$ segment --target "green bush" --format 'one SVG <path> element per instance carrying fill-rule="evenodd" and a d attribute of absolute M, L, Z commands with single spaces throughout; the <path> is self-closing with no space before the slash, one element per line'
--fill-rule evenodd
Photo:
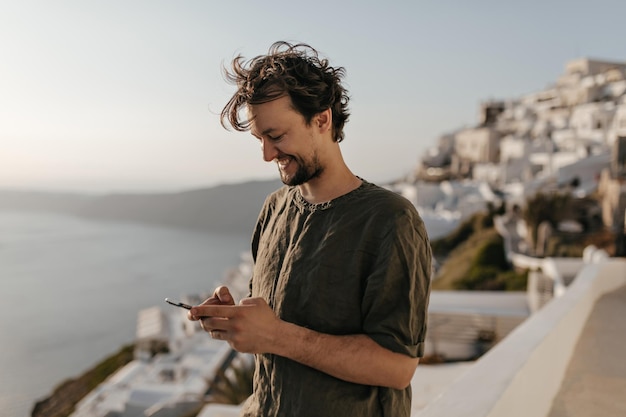
<path fill-rule="evenodd" d="M 526 289 L 527 281 L 527 273 L 518 273 L 512 270 L 507 260 L 502 238 L 499 236 L 495 236 L 478 249 L 473 259 L 467 274 L 453 284 L 454 289 L 461 290 L 508 291 L 520 291 Z"/>
<path fill-rule="evenodd" d="M 454 283 L 454 289 L 459 290 L 492 291 L 525 291 L 527 287 L 527 271 L 520 273 L 513 270 L 502 271 L 494 267 L 476 267 L 471 269 L 467 275 Z"/>
<path fill-rule="evenodd" d="M 507 270 L 509 266 L 506 255 L 502 238 L 498 236 L 489 241 L 479 249 L 472 263 L 471 268 L 493 267 L 499 270 Z"/>
<path fill-rule="evenodd" d="M 539 192 L 527 200 L 526 205 L 522 213 L 523 218 L 526 222 L 531 232 L 532 242 L 536 242 L 538 226 L 545 221 L 549 223 L 554 228 L 565 218 L 571 205 L 572 197 L 568 194 L 555 192 L 551 193 L 545 193 Z"/>
<path fill-rule="evenodd" d="M 493 226 L 493 219 L 489 213 L 477 213 L 463 222 L 452 232 L 445 237 L 432 241 L 431 245 L 433 252 L 436 256 L 445 256 L 477 232 L 489 228 Z"/>
<path fill-rule="evenodd" d="M 498 275 L 497 280 L 503 283 L 506 291 L 525 291 L 527 288 L 528 275 L 528 271 L 518 272 L 514 270 L 510 270 L 508 271 L 502 272 Z"/>
<path fill-rule="evenodd" d="M 548 240 L 546 252 L 546 256 L 559 257 L 581 257 L 586 243 L 582 240 L 563 234 L 561 235 L 551 236 Z"/>
<path fill-rule="evenodd" d="M 489 267 L 472 267 L 468 273 L 462 278 L 454 283 L 454 288 L 457 290 L 504 290 L 497 281 L 497 277 L 501 271 L 495 267 L 487 266 Z"/>

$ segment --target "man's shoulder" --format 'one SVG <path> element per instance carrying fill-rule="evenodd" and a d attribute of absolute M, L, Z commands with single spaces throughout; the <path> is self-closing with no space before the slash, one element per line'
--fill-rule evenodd
<path fill-rule="evenodd" d="M 371 183 L 366 182 L 362 198 L 369 204 L 371 204 L 394 211 L 403 210 L 416 211 L 415 206 L 407 199 L 403 196 L 387 188 Z"/>
<path fill-rule="evenodd" d="M 261 211 L 261 216 L 265 217 L 273 215 L 276 212 L 282 212 L 291 205 L 292 201 L 294 201 L 297 187 L 284 185 L 269 194 L 266 198 Z"/>
<path fill-rule="evenodd" d="M 294 187 L 286 186 L 288 185 L 284 185 L 272 192 L 266 197 L 265 204 L 268 205 L 268 204 L 275 205 L 277 201 L 281 201 L 288 197 L 290 194 L 294 192 Z"/>
<path fill-rule="evenodd" d="M 369 212 L 375 211 L 381 214 L 385 214 L 404 212 L 412 212 L 417 214 L 416 208 L 410 201 L 400 194 L 382 186 L 363 180 L 363 185 L 356 190 L 336 200 L 336 204 L 346 207 L 353 207 L 356 205 L 362 207 L 366 207 Z M 264 205 L 266 209 L 272 210 L 277 207 L 287 205 L 292 201 L 296 199 L 297 187 L 284 185 L 271 193 L 267 196 Z"/>
<path fill-rule="evenodd" d="M 373 184 L 367 184 L 366 191 L 363 196 L 363 200 L 361 204 L 362 210 L 365 215 L 373 219 L 378 219 L 381 223 L 403 228 L 410 224 L 412 228 L 425 229 L 425 225 L 415 205 L 401 194 L 387 188 Z"/>

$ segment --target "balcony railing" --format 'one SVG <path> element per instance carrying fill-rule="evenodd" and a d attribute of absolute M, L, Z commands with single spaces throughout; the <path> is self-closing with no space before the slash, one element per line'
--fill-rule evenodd
<path fill-rule="evenodd" d="M 598 299 L 603 295 L 626 285 L 626 259 L 613 258 L 586 265 L 560 297 L 555 298 L 518 327 L 480 359 L 439 397 L 417 413 L 417 417 L 501 417 L 546 417 L 550 412 L 553 401 L 559 390 L 581 332 Z"/>

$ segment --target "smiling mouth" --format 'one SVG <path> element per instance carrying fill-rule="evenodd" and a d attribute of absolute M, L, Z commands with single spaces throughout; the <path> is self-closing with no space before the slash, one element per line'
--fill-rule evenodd
<path fill-rule="evenodd" d="M 290 163 L 291 163 L 292 159 L 291 157 L 284 157 L 282 158 L 276 159 L 276 162 L 280 170 L 285 170 Z"/>

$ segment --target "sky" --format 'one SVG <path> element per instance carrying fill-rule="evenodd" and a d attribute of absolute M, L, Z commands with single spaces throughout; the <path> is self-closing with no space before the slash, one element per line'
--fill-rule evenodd
<path fill-rule="evenodd" d="M 263 162 L 258 144 L 249 133 L 230 132 L 221 127 L 218 114 L 235 90 L 223 80 L 222 70 L 238 53 L 249 58 L 265 53 L 277 39 L 311 44 L 334 65 L 346 68 L 345 84 L 350 93 L 350 118 L 345 129 L 346 137 L 341 146 L 347 164 L 355 174 L 379 184 L 405 176 L 415 168 L 421 155 L 443 134 L 478 123 L 479 103 L 492 99 L 513 99 L 549 86 L 562 74 L 567 61 L 583 57 L 626 62 L 623 22 L 626 6 L 624 0 L 532 0 L 512 2 L 489 0 L 388 1 L 297 1 L 129 0 L 0 0 L 0 188 L 100 193 L 117 192 L 168 192 L 257 179 L 279 178 L 275 164 Z"/>

